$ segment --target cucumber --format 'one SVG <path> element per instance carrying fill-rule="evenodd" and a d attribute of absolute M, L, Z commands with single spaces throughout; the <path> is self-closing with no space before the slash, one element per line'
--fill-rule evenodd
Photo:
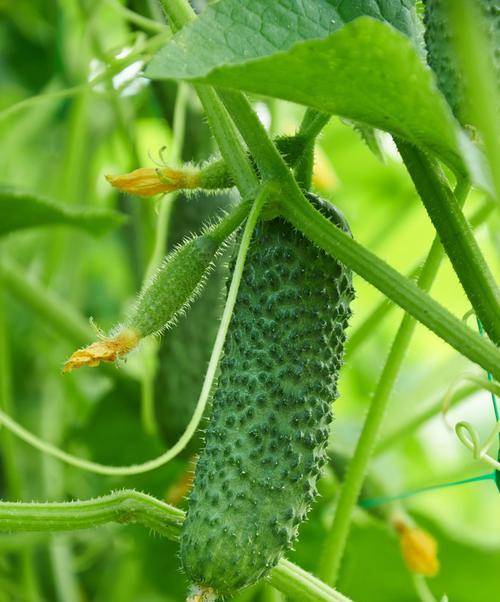
<path fill-rule="evenodd" d="M 456 55 L 447 15 L 447 7 L 450 0 L 424 0 L 425 8 L 424 16 L 425 30 L 425 40 L 427 51 L 427 62 L 436 75 L 438 85 L 456 116 L 463 125 L 471 122 L 469 115 L 470 111 L 467 101 L 467 95 Z M 478 4 L 482 17 L 482 28 L 489 41 L 492 52 L 491 58 L 496 81 L 500 83 L 500 0 L 473 0 Z"/>
<path fill-rule="evenodd" d="M 186 314 L 181 316 L 173 327 L 165 332 L 162 338 L 159 353 L 159 368 L 155 384 L 155 399 L 157 420 L 163 440 L 169 446 L 175 444 L 184 431 L 191 418 L 199 397 L 223 307 L 223 293 L 227 272 L 224 256 L 215 259 L 215 268 L 208 277 L 204 288 L 199 297 L 194 301 Z M 203 223 L 217 215 L 223 210 L 228 210 L 231 204 L 227 196 L 214 196 L 198 193 L 187 199 L 180 199 L 175 203 L 171 219 L 171 239 L 170 250 L 179 244 Z M 199 446 L 198 436 L 191 440 L 185 453 L 192 454 Z"/>
<path fill-rule="evenodd" d="M 228 332 L 204 448 L 198 460 L 194 484 L 181 537 L 181 560 L 186 575 L 198 588 L 219 595 L 228 595 L 255 582 L 267 574 L 294 540 L 316 494 L 316 482 L 324 464 L 332 416 L 331 403 L 337 396 L 337 380 L 342 361 L 345 333 L 350 315 L 350 304 L 354 296 L 350 271 L 315 246 L 281 217 L 257 224 L 248 254 L 232 319 Z M 309 193 L 309 200 L 343 231 L 351 233 L 341 213 L 327 202 Z"/>

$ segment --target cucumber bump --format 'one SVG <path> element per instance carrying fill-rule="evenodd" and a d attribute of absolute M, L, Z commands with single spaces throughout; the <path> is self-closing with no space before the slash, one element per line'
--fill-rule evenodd
<path fill-rule="evenodd" d="M 353 295 L 350 271 L 320 250 L 281 217 L 257 224 L 249 251 L 230 327 L 228 332 L 204 448 L 199 459 L 187 515 L 181 537 L 181 560 L 188 578 L 197 586 L 218 595 L 226 595 L 255 582 L 267 574 L 294 540 L 316 494 L 316 483 L 326 459 L 326 449 L 332 417 L 331 403 L 337 396 L 337 381 Z M 339 227 L 349 232 L 346 222 L 332 205 L 308 193 L 312 203 Z"/>
<path fill-rule="evenodd" d="M 425 10 L 424 16 L 425 28 L 425 40 L 427 51 L 427 62 L 436 74 L 438 85 L 448 102 L 455 115 L 463 125 L 471 122 L 471 110 L 470 101 L 461 70 L 460 62 L 456 54 L 455 42 L 449 20 L 449 12 L 452 5 L 456 0 L 424 0 Z M 499 51 L 500 35 L 500 0 L 474 0 L 477 6 L 480 29 L 488 41 L 491 51 L 490 59 L 496 83 L 500 82 L 500 55 Z"/>

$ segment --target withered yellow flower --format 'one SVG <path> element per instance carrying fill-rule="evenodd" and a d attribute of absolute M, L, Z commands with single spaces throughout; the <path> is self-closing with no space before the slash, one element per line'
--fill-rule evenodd
<path fill-rule="evenodd" d="M 124 329 L 112 337 L 101 339 L 82 349 L 75 351 L 65 363 L 63 369 L 63 373 L 69 372 L 76 368 L 84 366 L 93 367 L 97 366 L 102 362 L 113 362 L 130 352 L 139 343 L 140 337 L 136 332 L 131 329 Z"/>
<path fill-rule="evenodd" d="M 430 577 L 435 576 L 439 570 L 439 562 L 437 556 L 437 550 L 438 546 L 436 540 L 427 532 L 417 527 L 410 526 L 399 521 L 395 526 L 399 534 L 399 538 L 401 551 L 406 564 L 411 571 L 418 574 Z"/>
<path fill-rule="evenodd" d="M 105 177 L 111 185 L 121 191 L 140 196 L 147 197 L 153 196 L 157 194 L 171 192 L 177 190 L 192 189 L 197 187 L 198 183 L 199 174 L 198 170 L 177 170 L 167 167 L 161 168 L 140 168 L 126 174 L 116 176 L 106 175 Z"/>

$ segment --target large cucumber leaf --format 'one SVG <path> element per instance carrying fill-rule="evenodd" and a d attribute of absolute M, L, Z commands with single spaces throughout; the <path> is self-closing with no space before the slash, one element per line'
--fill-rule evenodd
<path fill-rule="evenodd" d="M 16 230 L 40 226 L 59 225 L 63 224 L 81 228 L 96 236 L 101 235 L 121 224 L 126 217 L 117 212 L 103 209 L 73 208 L 60 204 L 34 193 L 0 185 L 0 236 Z"/>
<path fill-rule="evenodd" d="M 295 43 L 310 39 L 324 38 L 343 27 L 347 23 L 361 16 L 369 16 L 389 23 L 410 38 L 416 46 L 420 25 L 414 8 L 415 0 L 359 0 L 355 2 L 342 0 L 281 0 L 277 2 L 266 0 L 222 0 L 204 10 L 199 18 L 186 25 L 157 56 L 152 65 L 158 60 L 174 66 L 178 77 L 189 77 L 205 75 L 216 66 L 240 64 L 290 49 Z"/>
<path fill-rule="evenodd" d="M 281 98 L 328 112 L 387 131 L 437 155 L 458 173 L 466 172 L 464 158 L 475 181 L 485 188 L 489 187 L 480 155 L 463 133 L 438 89 L 432 72 L 412 41 L 380 18 L 360 17 L 345 25 L 343 16 L 352 17 L 364 12 L 370 14 L 368 6 L 384 6 L 383 2 L 348 3 L 338 1 L 317 3 L 317 9 L 306 14 L 305 7 L 310 8 L 310 3 L 287 0 L 272 4 L 259 0 L 254 3 L 238 3 L 234 0 L 222 0 L 174 37 L 154 56 L 145 74 L 153 79 L 170 79 L 194 81 Z M 406 7 L 406 21 L 400 18 L 395 22 L 414 38 L 418 35 L 412 25 L 410 8 Z M 304 11 L 297 13 L 289 7 L 301 5 Z M 386 4 L 401 9 L 402 2 Z M 327 23 L 327 16 L 336 15 Z M 279 7 L 283 14 L 279 20 Z"/>

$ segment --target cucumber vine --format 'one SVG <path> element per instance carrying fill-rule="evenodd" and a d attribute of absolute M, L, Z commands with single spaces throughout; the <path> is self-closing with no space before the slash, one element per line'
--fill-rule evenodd
<path fill-rule="evenodd" d="M 463 9 L 438 0 L 425 0 L 425 25 L 429 67 L 415 69 L 407 80 L 422 78 L 422 113 L 399 115 L 402 126 L 394 125 L 394 91 L 387 82 L 387 104 L 353 97 L 353 109 L 338 110 L 369 144 L 378 136 L 373 128 L 386 124 L 408 177 L 436 232 L 426 259 L 405 276 L 359 242 L 337 207 L 312 193 L 315 145 L 331 116 L 308 89 L 299 89 L 299 100 L 308 106 L 296 133 L 272 137 L 246 92 L 264 92 L 283 64 L 298 65 L 307 52 L 333 64 L 346 54 L 337 30 L 344 28 L 355 42 L 371 18 L 385 23 L 374 51 L 380 60 L 396 46 L 412 62 L 424 61 L 415 3 L 401 0 L 347 6 L 327 2 L 314 5 L 314 18 L 297 7 L 297 32 L 278 23 L 267 31 L 264 5 L 223 0 L 198 19 L 188 0 L 161 0 L 148 18 L 113 0 L 106 7 L 134 28 L 127 51 L 107 57 L 94 27 L 88 37 L 103 68 L 85 82 L 25 99 L 0 110 L 1 124 L 30 108 L 73 97 L 83 103 L 87 92 L 98 91 L 111 98 L 118 136 L 135 164 L 129 172 L 105 177 L 114 190 L 142 198 L 119 197 L 132 205 L 135 259 L 149 253 L 136 299 L 113 329 L 97 334 L 68 301 L 45 286 L 55 268 L 52 256 L 40 281 L 30 278 L 0 249 L 0 283 L 37 316 L 77 348 L 63 366 L 63 372 L 104 363 L 103 374 L 126 387 L 138 385 L 143 429 L 151 438 L 158 437 L 154 393 L 159 357 L 159 338 L 190 310 L 221 258 L 228 261 L 230 274 L 223 309 L 196 406 L 177 443 L 151 460 L 121 465 L 88 459 L 52 440 L 50 428 L 41 436 L 17 422 L 11 396 L 8 325 L 4 318 L 4 294 L 0 291 L 0 424 L 6 429 L 3 450 L 8 495 L 21 499 L 24 491 L 18 482 L 14 435 L 37 450 L 79 470 L 110 477 L 128 477 L 157 470 L 185 452 L 198 429 L 204 432 L 204 447 L 196 456 L 195 477 L 181 472 L 179 500 L 189 491 L 187 512 L 128 487 L 84 501 L 44 502 L 0 501 L 0 531 L 53 533 L 88 529 L 110 523 L 139 524 L 180 545 L 180 562 L 190 585 L 189 602 L 214 602 L 267 583 L 262 596 L 274 597 L 273 588 L 290 598 L 313 602 L 350 602 L 336 589 L 357 506 L 363 509 L 399 540 L 400 551 L 421 601 L 435 601 L 425 578 L 435 576 L 440 569 L 437 540 L 404 509 L 400 500 L 421 492 L 479 481 L 500 481 L 499 420 L 495 397 L 500 379 L 500 300 L 498 288 L 474 231 L 498 208 L 499 177 L 497 95 L 490 75 L 498 71 L 494 49 L 498 15 L 487 0 Z M 392 496 L 372 478 L 370 462 L 438 412 L 441 401 L 381 437 L 385 414 L 419 323 L 487 374 L 469 376 L 464 392 L 452 385 L 445 397 L 443 417 L 452 401 L 483 389 L 492 393 L 496 420 L 484 442 L 468 421 L 453 425 L 458 441 L 493 472 Z M 345 455 L 329 441 L 332 412 L 354 294 L 352 274 L 363 279 L 384 295 L 383 301 L 368 314 L 346 342 L 348 363 L 389 311 L 397 306 L 404 311 L 374 390 L 353 454 Z M 154 56 L 155 69 L 145 73 L 155 81 L 177 79 L 172 146 L 156 167 L 141 167 L 139 147 L 132 138 L 118 95 L 126 92 L 126 84 L 115 81 L 125 68 L 146 64 Z M 201 193 L 206 203 L 221 193 L 237 200 L 220 216 L 165 254 L 173 209 Z M 316 560 L 317 577 L 286 559 L 318 492 L 332 476 L 335 492 L 327 492 L 321 549 Z M 479 334 L 428 294 L 447 257 L 479 323 Z M 221 156 L 199 163 L 183 162 L 182 148 L 189 140 L 190 84 L 195 91 Z M 160 48 L 170 48 L 170 59 L 184 56 L 189 36 L 206 41 L 207 55 L 195 47 L 192 63 L 162 72 Z M 230 19 L 231 11 L 242 11 L 227 35 L 227 47 L 216 50 L 206 28 L 214 27 L 214 14 Z M 33 224 L 60 223 L 64 212 L 55 203 L 50 213 L 41 198 L 30 199 Z M 79 184 L 84 146 L 68 159 L 65 188 L 77 197 L 84 193 Z M 431 105 L 443 119 L 441 132 L 429 132 L 417 122 Z M 75 147 L 83 135 L 82 104 L 75 117 L 69 145 Z M 89 230 L 93 217 L 82 211 L 62 222 Z M 32 592 L 32 559 L 25 555 L 23 592 Z M 481 188 L 487 199 L 474 212 L 464 205 Z M 276 97 L 288 100 L 298 98 L 276 77 Z M 170 194 L 157 202 L 157 216 L 146 218 L 151 197 Z M 102 218 L 102 232 L 116 225 L 111 214 Z M 95 17 L 86 3 L 76 3 L 87 19 Z M 253 28 L 260 23 L 261 40 L 254 45 Z M 486 95 L 483 115 L 477 107 L 480 94 Z M 477 42 L 470 57 L 463 49 Z M 388 78 L 381 66 L 379 83 Z M 322 48 L 316 40 L 329 38 Z"/>

